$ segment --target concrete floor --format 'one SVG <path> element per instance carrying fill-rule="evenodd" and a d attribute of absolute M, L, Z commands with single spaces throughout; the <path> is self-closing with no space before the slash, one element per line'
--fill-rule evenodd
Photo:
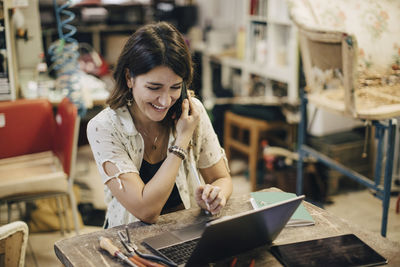
<path fill-rule="evenodd" d="M 359 190 L 354 192 L 340 193 L 331 197 L 333 204 L 323 207 L 328 211 L 352 223 L 370 231 L 380 233 L 381 217 L 381 201 L 372 196 L 368 190 Z M 26 256 L 26 266 L 58 266 L 62 266 L 55 255 L 53 246 L 56 241 L 73 236 L 75 233 L 70 233 L 63 236 L 58 232 L 52 232 L 48 233 L 32 233 L 29 237 L 29 244 Z M 391 197 L 388 225 L 388 229 L 387 238 L 400 243 L 400 214 L 395 214 L 395 206 L 397 197 Z M 234 168 L 231 170 L 238 174 L 233 176 L 234 188 L 234 194 L 241 194 L 250 192 L 250 188 L 249 183 L 245 176 Z M 94 168 L 89 167 L 86 171 L 87 178 L 93 183 L 93 180 L 100 179 Z M 86 233 L 101 230 L 101 227 L 85 226 L 80 233 Z M 87 147 L 80 149 L 78 161 L 83 158 L 87 159 L 89 156 Z M 94 164 L 89 158 L 89 161 L 85 160 L 86 163 Z M 98 195 L 101 190 L 96 190 Z M 35 263 L 36 258 L 37 265 Z"/>

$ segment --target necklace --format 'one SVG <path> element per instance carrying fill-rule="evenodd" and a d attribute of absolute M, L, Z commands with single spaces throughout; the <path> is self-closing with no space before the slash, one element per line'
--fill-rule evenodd
<path fill-rule="evenodd" d="M 166 144 L 162 142 L 165 138 L 164 131 L 162 131 L 158 133 L 158 134 L 154 139 L 152 143 L 149 147 L 145 145 L 144 152 L 146 160 L 150 163 L 153 164 L 160 161 L 161 159 L 165 157 L 163 150 L 163 146 Z M 143 130 L 142 131 L 144 136 L 147 137 L 147 140 L 151 139 L 147 133 Z"/>
<path fill-rule="evenodd" d="M 154 139 L 153 143 L 151 147 L 152 150 L 157 150 L 157 145 L 156 145 L 158 138 L 160 134 L 160 131 L 159 133 Z M 133 121 L 135 121 L 135 120 L 132 114 L 130 107 L 128 106 L 127 108 L 130 115 Z M 144 127 L 143 129 L 142 127 L 140 132 L 144 134 L 148 139 L 149 137 L 145 130 L 144 131 Z"/>
<path fill-rule="evenodd" d="M 159 135 L 157 135 L 154 139 L 152 146 L 151 145 L 152 150 L 157 150 L 157 146 L 156 145 L 158 138 Z M 144 130 L 143 128 L 143 134 L 147 137 L 149 137 L 145 131 Z"/>

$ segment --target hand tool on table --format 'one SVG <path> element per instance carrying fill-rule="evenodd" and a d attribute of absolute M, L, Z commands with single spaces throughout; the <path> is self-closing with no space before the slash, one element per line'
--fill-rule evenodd
<path fill-rule="evenodd" d="M 129 258 L 135 260 L 143 264 L 147 267 L 163 267 L 165 266 L 161 264 L 164 264 L 171 267 L 177 267 L 177 264 L 163 257 L 151 254 L 145 254 L 138 251 L 138 248 L 134 242 L 131 242 L 128 226 L 126 225 L 125 227 L 125 231 L 118 231 L 117 233 L 119 237 L 121 242 L 124 246 L 128 252 L 131 257 Z"/>
<path fill-rule="evenodd" d="M 114 245 L 110 239 L 102 236 L 99 239 L 100 243 L 100 247 L 105 250 L 109 252 L 111 255 L 119 258 L 125 263 L 132 267 L 141 267 L 134 263 L 126 256 Z"/>

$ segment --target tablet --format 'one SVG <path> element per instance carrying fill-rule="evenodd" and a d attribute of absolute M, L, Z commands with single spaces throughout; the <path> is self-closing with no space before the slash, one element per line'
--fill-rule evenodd
<path fill-rule="evenodd" d="M 344 235 L 307 241 L 281 245 L 275 245 L 270 248 L 271 252 L 283 265 L 288 267 L 295 266 L 301 267 L 302 266 L 322 266 L 326 267 L 331 266 L 372 266 L 386 264 L 387 260 L 356 236 L 353 234 Z"/>

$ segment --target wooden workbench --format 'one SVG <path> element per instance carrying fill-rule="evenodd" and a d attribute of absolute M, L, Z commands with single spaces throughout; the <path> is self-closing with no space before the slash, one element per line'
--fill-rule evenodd
<path fill-rule="evenodd" d="M 389 261 L 389 266 L 400 266 L 400 244 L 389 240 L 375 233 L 365 231 L 305 201 L 305 206 L 315 220 L 315 226 L 295 227 L 286 227 L 274 242 L 274 244 L 284 244 L 351 233 L 355 234 L 366 243 L 377 251 Z M 122 251 L 126 252 L 118 239 L 117 231 L 124 229 L 124 225 L 87 234 L 77 236 L 56 242 L 54 246 L 56 255 L 65 266 L 83 267 L 116 266 L 125 266 L 118 260 L 113 258 L 99 247 L 99 237 L 104 236 L 110 238 Z M 210 219 L 198 208 L 188 210 L 184 210 L 164 215 L 159 218 L 157 224 L 149 225 L 141 222 L 137 222 L 129 224 L 130 234 L 131 236 L 142 252 L 149 252 L 140 244 L 142 239 L 170 229 L 177 229 L 196 222 L 204 221 Z M 248 266 L 250 259 L 254 258 L 257 266 L 282 266 L 268 250 L 268 245 L 238 255 L 238 266 Z M 249 193 L 239 197 L 232 197 L 223 211 L 219 216 L 230 215 L 251 209 L 252 207 L 249 201 Z M 228 266 L 231 258 L 218 262 L 215 266 Z M 266 191 L 275 189 L 266 189 Z"/>

